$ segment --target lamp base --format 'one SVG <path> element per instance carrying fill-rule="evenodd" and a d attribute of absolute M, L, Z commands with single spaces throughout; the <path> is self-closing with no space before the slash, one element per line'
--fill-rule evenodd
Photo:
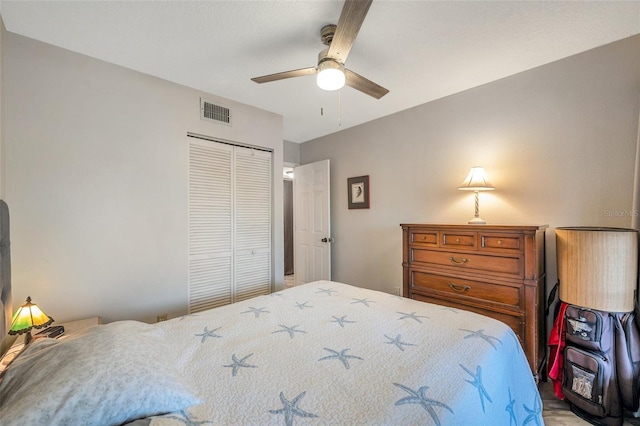
<path fill-rule="evenodd" d="M 479 217 L 475 217 L 467 222 L 469 223 L 467 224 L 486 224 L 486 221 L 482 219 Z"/>

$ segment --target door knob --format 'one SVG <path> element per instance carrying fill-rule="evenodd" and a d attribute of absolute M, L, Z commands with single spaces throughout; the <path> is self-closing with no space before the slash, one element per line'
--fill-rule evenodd
<path fill-rule="evenodd" d="M 321 242 L 327 243 L 327 242 L 331 243 L 335 240 L 331 237 L 327 238 L 326 237 L 321 239 Z"/>

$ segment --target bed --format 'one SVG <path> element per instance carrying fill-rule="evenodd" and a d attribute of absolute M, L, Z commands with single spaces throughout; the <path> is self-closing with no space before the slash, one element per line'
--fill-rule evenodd
<path fill-rule="evenodd" d="M 253 299 L 151 325 L 132 321 L 122 321 L 90 328 L 81 334 L 63 339 L 37 339 L 10 365 L 0 383 L 0 416 L 3 424 L 121 424 L 132 421 L 132 425 L 357 425 L 543 425 L 540 396 L 521 347 L 513 331 L 501 322 L 465 311 L 424 303 L 331 281 L 318 281 Z"/>

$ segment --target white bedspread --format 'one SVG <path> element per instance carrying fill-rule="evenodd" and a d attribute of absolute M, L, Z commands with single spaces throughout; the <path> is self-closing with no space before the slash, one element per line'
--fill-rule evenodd
<path fill-rule="evenodd" d="M 320 281 L 159 324 L 173 339 L 173 349 L 170 354 L 204 403 L 182 412 L 153 418 L 152 425 L 177 424 L 257 425 L 353 425 L 357 424 L 396 425 L 542 425 L 542 404 L 528 364 L 515 334 L 503 323 L 475 314 L 328 281 Z"/>

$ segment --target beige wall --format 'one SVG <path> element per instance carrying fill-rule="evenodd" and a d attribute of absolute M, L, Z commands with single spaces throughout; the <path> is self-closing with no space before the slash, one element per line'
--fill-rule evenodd
<path fill-rule="evenodd" d="M 300 165 L 300 144 L 288 141 L 283 141 L 284 152 L 284 156 L 283 161 L 289 165 Z"/>
<path fill-rule="evenodd" d="M 5 33 L 3 98 L 5 102 L 6 194 L 12 217 L 13 305 L 29 296 L 58 321 L 101 315 L 105 320 L 132 319 L 155 321 L 156 315 L 167 312 L 171 318 L 187 312 L 187 131 L 240 143 L 266 147 L 274 150 L 273 272 L 276 286 L 283 286 L 282 116 L 198 91 L 10 33 Z M 199 99 L 201 95 L 232 108 L 233 127 L 202 121 L 199 117 Z"/>
<path fill-rule="evenodd" d="M 483 165 L 497 190 L 480 194 L 480 216 L 492 224 L 548 224 L 547 253 L 548 291 L 556 281 L 554 227 L 586 225 L 630 227 L 640 92 L 640 36 L 631 38 L 454 95 L 301 145 L 301 165 L 327 158 L 331 160 L 331 222 L 334 239 L 332 260 L 334 280 L 389 292 L 402 283 L 401 222 L 466 223 L 473 215 L 473 194 L 456 190 L 472 166 Z M 370 175 L 371 205 L 370 210 L 347 210 L 346 178 L 361 175 Z"/>

